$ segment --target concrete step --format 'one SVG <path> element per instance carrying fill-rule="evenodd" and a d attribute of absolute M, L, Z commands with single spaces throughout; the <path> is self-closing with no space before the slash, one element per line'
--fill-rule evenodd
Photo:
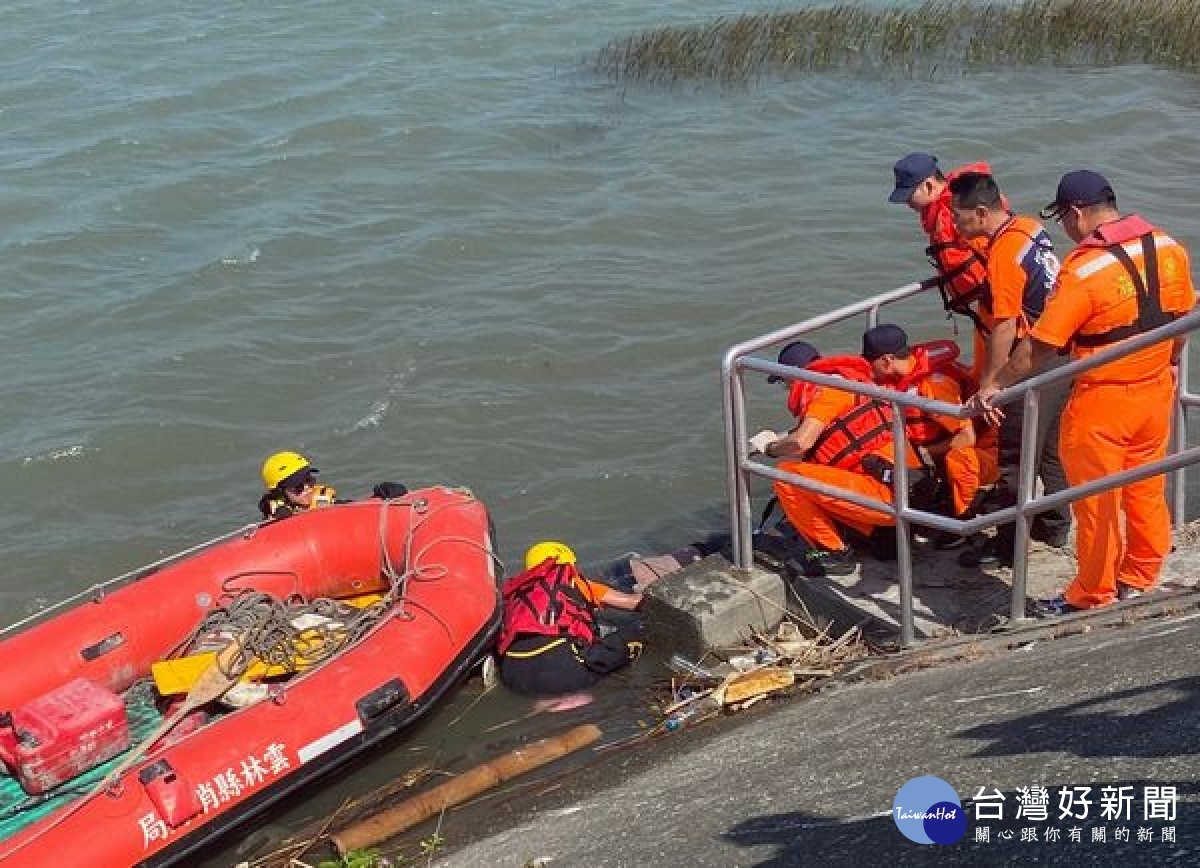
<path fill-rule="evenodd" d="M 756 539 L 756 567 L 744 573 L 733 568 L 727 555 L 711 555 L 649 586 L 645 607 L 650 635 L 697 654 L 706 648 L 736 645 L 753 630 L 773 631 L 786 609 L 804 615 L 836 636 L 857 625 L 875 645 L 898 646 L 900 631 L 900 602 L 897 563 L 862 554 L 859 568 L 849 576 L 813 578 L 802 575 L 802 544 L 777 534 Z M 939 552 L 928 542 L 914 544 L 914 627 L 918 639 L 987 633 L 1009 627 L 1012 570 L 1001 566 L 970 568 L 957 565 L 960 550 Z M 1049 598 L 1055 595 L 1075 576 L 1074 540 L 1064 549 L 1054 549 L 1037 542 L 1031 544 L 1026 590 L 1027 599 Z M 1159 586 L 1165 591 L 1195 590 L 1200 584 L 1200 521 L 1181 528 L 1175 535 L 1175 551 L 1168 557 Z"/>

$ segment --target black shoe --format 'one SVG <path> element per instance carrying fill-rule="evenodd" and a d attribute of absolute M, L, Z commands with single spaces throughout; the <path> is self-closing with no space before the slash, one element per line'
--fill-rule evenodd
<path fill-rule="evenodd" d="M 1032 526 L 1030 532 L 1031 539 L 1042 543 L 1049 547 L 1059 549 L 1067 547 L 1068 543 L 1068 529 L 1056 528 L 1050 529 L 1039 523 L 1035 522 Z"/>
<path fill-rule="evenodd" d="M 885 562 L 896 562 L 898 558 L 898 544 L 895 527 L 879 527 L 871 534 L 866 549 L 874 559 Z M 915 528 L 910 525 L 909 532 L 910 551 L 917 537 Z"/>
<path fill-rule="evenodd" d="M 859 566 L 850 547 L 837 551 L 830 551 L 818 549 L 813 549 L 805 554 L 803 563 L 804 573 L 806 577 L 844 576 L 853 574 Z"/>
<path fill-rule="evenodd" d="M 887 562 L 895 562 L 898 558 L 898 548 L 894 528 L 884 528 L 872 535 L 869 546 L 870 555 L 877 560 Z"/>
<path fill-rule="evenodd" d="M 932 541 L 935 549 L 939 551 L 951 551 L 968 544 L 971 540 L 967 537 L 951 531 L 939 531 L 933 535 Z"/>
<path fill-rule="evenodd" d="M 990 538 L 977 543 L 971 548 L 961 553 L 957 560 L 958 564 L 963 567 L 974 568 L 999 565 L 1009 567 L 1013 566 L 1011 544 L 1006 548 L 998 538 Z"/>

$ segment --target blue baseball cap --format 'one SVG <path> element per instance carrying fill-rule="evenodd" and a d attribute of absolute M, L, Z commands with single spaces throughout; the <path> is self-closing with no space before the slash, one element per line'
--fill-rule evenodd
<path fill-rule="evenodd" d="M 821 357 L 819 351 L 810 343 L 803 341 L 795 341 L 782 348 L 777 359 L 778 364 L 798 368 L 805 368 Z M 775 375 L 769 375 L 767 379 L 769 383 L 783 382 L 785 378 Z"/>
<path fill-rule="evenodd" d="M 862 356 L 868 361 L 873 361 L 886 355 L 897 355 L 907 350 L 908 346 L 908 337 L 902 328 L 893 324 L 881 324 L 865 332 L 862 339 Z"/>
<path fill-rule="evenodd" d="M 1116 197 L 1110 182 L 1102 175 L 1094 171 L 1083 169 L 1065 173 L 1057 186 L 1055 200 L 1040 210 L 1040 216 L 1044 219 L 1059 219 L 1069 208 L 1106 203 L 1116 204 Z"/>
<path fill-rule="evenodd" d="M 906 204 L 915 190 L 922 182 L 931 177 L 939 170 L 936 156 L 920 152 L 908 154 L 894 164 L 895 187 L 888 199 L 889 203 Z"/>

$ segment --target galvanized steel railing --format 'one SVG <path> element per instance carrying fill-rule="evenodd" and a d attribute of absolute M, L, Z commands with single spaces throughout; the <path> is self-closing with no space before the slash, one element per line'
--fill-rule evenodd
<path fill-rule="evenodd" d="M 933 278 L 904 286 L 738 344 L 727 351 L 722 361 L 722 378 L 728 485 L 735 568 L 748 569 L 752 562 L 753 522 L 747 477 L 751 475 L 782 481 L 857 504 L 893 516 L 896 525 L 901 615 L 901 643 L 906 646 L 914 643 L 912 562 L 909 531 L 910 524 L 967 535 L 1014 520 L 1016 533 L 1010 618 L 1015 621 L 1024 618 L 1030 522 L 1038 514 L 1082 498 L 1160 474 L 1178 471 L 1200 460 L 1200 447 L 1187 448 L 1186 409 L 1200 405 L 1200 394 L 1189 393 L 1186 353 L 1179 367 L 1171 443 L 1165 458 L 1144 466 L 1071 487 L 1051 495 L 1035 496 L 1036 463 L 1033 457 L 1041 390 L 1048 385 L 1065 380 L 1161 341 L 1188 334 L 1200 326 L 1200 308 L 1161 328 L 1129 339 L 1088 357 L 1042 373 L 997 394 L 994 404 L 1003 405 L 1022 398 L 1025 402 L 1016 505 L 963 521 L 913 508 L 908 504 L 908 469 L 904 461 L 896 461 L 893 479 L 894 505 L 780 470 L 774 466 L 751 460 L 748 455 L 744 374 L 745 370 L 828 386 L 889 402 L 894 410 L 893 433 L 899 455 L 905 454 L 907 443 L 903 408 L 914 407 L 929 413 L 964 418 L 971 416 L 965 407 L 766 361 L 749 354 L 858 316 L 865 316 L 866 329 L 878 324 L 880 309 L 937 287 Z M 1174 472 L 1168 491 L 1174 525 L 1184 521 L 1185 481 L 1183 472 Z"/>

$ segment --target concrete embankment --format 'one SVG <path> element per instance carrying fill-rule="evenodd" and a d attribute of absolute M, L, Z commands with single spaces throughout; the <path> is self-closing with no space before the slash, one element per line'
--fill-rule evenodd
<path fill-rule="evenodd" d="M 1175 599 L 1175 615 L 1147 609 L 1144 622 L 1114 613 L 1079 626 L 1075 636 L 1050 640 L 1034 629 L 1011 651 L 1012 637 L 983 640 L 959 649 L 959 661 L 922 669 L 921 653 L 874 664 L 876 676 L 901 668 L 920 669 L 903 676 L 837 682 L 815 696 L 795 698 L 611 754 L 557 783 L 514 792 L 446 816 L 440 828 L 449 848 L 436 862 L 448 866 L 644 866 L 1020 864 L 1194 864 L 1200 852 L 1200 668 L 1200 613 L 1190 595 Z M 933 774 L 951 783 L 965 803 L 969 820 L 966 836 L 953 847 L 921 846 L 902 837 L 890 815 L 896 792 L 907 780 Z M 1041 822 L 1015 819 L 1017 789 L 1034 785 L 1050 790 L 1049 819 Z M 1126 785 L 1135 793 L 1130 822 L 1101 819 L 1101 790 Z M 1085 820 L 1058 820 L 1059 789 L 1091 786 L 1091 815 Z M 1175 819 L 1143 821 L 1145 787 L 1176 787 Z M 1006 796 L 1005 821 L 977 820 L 971 800 L 983 788 Z M 1060 829 L 1060 841 L 1044 841 L 1048 827 Z M 976 840 L 979 826 L 989 826 L 989 841 Z M 1080 827 L 1080 842 L 1070 840 L 1071 827 Z M 1029 840 L 1024 828 L 1036 828 L 1037 841 Z M 1170 827 L 1176 841 L 1163 841 Z"/>
<path fill-rule="evenodd" d="M 638 662 L 615 690 L 596 690 L 596 703 L 506 729 L 508 744 L 548 735 L 585 721 L 605 729 L 603 747 L 507 784 L 384 845 L 385 852 L 409 857 L 439 835 L 446 847 L 434 861 L 452 865 L 724 865 L 874 862 L 876 853 L 888 864 L 1066 861 L 1093 864 L 1160 862 L 1194 854 L 1183 835 L 1197 796 L 1197 662 L 1188 650 L 1200 633 L 1200 592 L 1192 587 L 1200 557 L 1194 529 L 1185 527 L 1176 540 L 1161 593 L 1080 615 L 1009 623 L 1011 571 L 995 567 L 984 574 L 957 566 L 954 554 L 916 547 L 918 609 L 931 612 L 915 648 L 875 654 L 847 665 L 839 673 L 741 711 L 665 733 L 654 725 L 667 701 L 661 662 L 675 650 L 697 658 L 704 647 L 733 645 L 753 629 L 768 634 L 783 611 L 802 600 L 835 637 L 860 624 L 877 646 L 896 646 L 895 562 L 867 560 L 855 578 L 816 580 L 800 578 L 778 545 L 749 573 L 734 571 L 721 555 L 711 555 L 651 585 L 645 609 L 655 656 Z M 1135 786 L 1176 786 L 1182 799 L 1176 845 L 1061 850 L 1048 843 L 1026 851 L 983 846 L 971 838 L 950 849 L 921 848 L 900 835 L 888 813 L 899 786 L 921 774 L 943 777 L 967 800 L 983 787 L 1007 792 L 1011 808 L 1017 787 L 1092 787 Z M 1066 581 L 1074 564 L 1068 552 L 1038 546 L 1031 555 L 1031 593 L 1048 597 Z M 1024 828 L 994 824 L 993 839 Z"/>
<path fill-rule="evenodd" d="M 900 601 L 896 562 L 862 555 L 858 569 L 850 575 L 813 578 L 802 576 L 801 546 L 777 534 L 755 538 L 755 565 L 750 571 L 735 571 L 722 555 L 711 555 L 650 586 L 646 606 L 653 639 L 690 650 L 732 644 L 751 627 L 770 631 L 787 607 L 794 610 L 800 605 L 835 634 L 860 625 L 878 646 L 895 646 L 899 641 Z M 925 541 L 913 544 L 914 625 L 918 640 L 983 634 L 1022 626 L 1010 623 L 1013 570 L 1005 566 L 964 567 L 958 563 L 959 551 L 939 551 Z M 1026 589 L 1027 600 L 1054 597 L 1076 573 L 1073 536 L 1068 545 L 1057 549 L 1032 541 L 1029 553 Z M 1200 522 L 1178 528 L 1158 588 L 1166 595 L 1195 591 L 1200 577 Z"/>
<path fill-rule="evenodd" d="M 920 642 L 907 652 L 870 657 L 814 693 L 798 695 L 607 755 L 569 776 L 506 793 L 445 820 L 446 865 L 585 865 L 998 864 L 1041 862 L 1112 864 L 1189 863 L 1200 847 L 1200 764 L 1195 756 L 1200 739 L 1200 659 L 1189 652 L 1200 635 L 1200 538 L 1194 524 L 1180 529 L 1158 595 L 1064 618 L 1010 622 L 1011 570 L 997 566 L 982 570 L 959 567 L 955 554 L 915 546 L 915 596 Z M 800 577 L 785 548 L 773 546 L 749 573 L 735 572 L 721 556 L 710 556 L 652 586 L 646 613 L 656 641 L 691 650 L 730 643 L 750 628 L 769 630 L 784 608 L 804 604 L 835 633 L 857 624 L 886 646 L 897 640 L 899 604 L 894 562 L 866 559 L 855 576 L 814 580 Z M 977 840 L 973 813 L 966 838 L 952 848 L 922 847 L 901 836 L 890 816 L 893 798 L 906 780 L 932 774 L 951 782 L 965 803 L 981 789 L 1007 793 L 1008 820 L 989 824 L 990 841 Z M 1175 787 L 1179 798 L 1174 844 L 1163 841 L 1166 823 L 1130 823 L 1132 841 L 1113 840 L 1122 824 L 1100 821 L 1099 795 L 1105 787 L 1132 787 L 1140 801 L 1145 787 Z M 1027 592 L 1031 598 L 1052 596 L 1074 571 L 1073 551 L 1033 544 Z M 1014 815 L 1018 787 L 1045 786 L 1054 800 L 1034 842 Z M 1057 793 L 1062 788 L 1092 787 L 1094 808 L 1088 821 L 1058 822 Z M 1079 843 L 1069 841 L 1072 824 L 1081 828 Z M 1056 826 L 1061 841 L 1042 840 Z M 1092 839 L 1103 826 L 1107 842 Z"/>

